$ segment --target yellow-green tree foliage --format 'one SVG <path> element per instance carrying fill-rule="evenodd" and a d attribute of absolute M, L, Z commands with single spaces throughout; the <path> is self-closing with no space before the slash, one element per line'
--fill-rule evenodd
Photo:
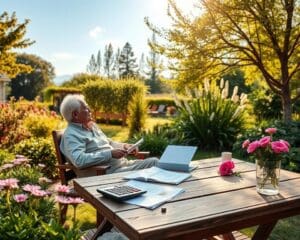
<path fill-rule="evenodd" d="M 6 11 L 0 15 L 0 73 L 5 73 L 8 77 L 13 78 L 21 72 L 29 72 L 31 69 L 31 67 L 26 65 L 17 63 L 16 60 L 16 53 L 13 51 L 16 49 L 20 49 L 25 48 L 29 46 L 34 43 L 34 42 L 29 39 L 24 39 L 26 32 L 26 27 L 29 22 L 28 18 L 23 23 L 19 23 L 15 13 L 10 16 Z"/>
<path fill-rule="evenodd" d="M 263 80 L 273 92 L 281 97 L 285 121 L 291 120 L 291 106 L 300 96 L 292 87 L 294 82 L 299 81 L 297 75 L 300 71 L 300 0 L 294 0 L 198 0 L 199 12 L 198 16 L 189 18 L 178 8 L 173 0 L 169 0 L 170 8 L 169 14 L 173 21 L 172 27 L 168 29 L 160 29 L 152 25 L 147 21 L 148 26 L 167 40 L 165 44 L 151 45 L 154 50 L 172 59 L 170 68 L 175 71 L 177 78 L 177 85 L 179 89 L 185 86 L 193 87 L 206 78 L 216 78 L 233 67 L 238 66 L 249 73 L 251 70 L 250 80 Z"/>

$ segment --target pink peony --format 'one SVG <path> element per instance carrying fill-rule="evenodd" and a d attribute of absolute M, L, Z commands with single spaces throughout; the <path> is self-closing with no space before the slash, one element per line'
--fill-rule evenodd
<path fill-rule="evenodd" d="M 274 153 L 278 154 L 281 153 L 285 153 L 289 152 L 289 147 L 286 145 L 287 144 L 282 141 L 284 140 L 278 140 L 280 141 L 275 141 L 271 143 L 271 147 L 274 152 Z"/>
<path fill-rule="evenodd" d="M 253 142 L 248 145 L 247 152 L 249 153 L 253 153 L 256 149 L 260 147 L 260 145 L 259 140 L 258 142 L 257 140 Z"/>
<path fill-rule="evenodd" d="M 248 139 L 244 141 L 242 145 L 242 148 L 247 148 L 250 143 L 250 140 Z"/>
<path fill-rule="evenodd" d="M 259 141 L 260 146 L 265 148 L 266 147 L 268 146 L 271 141 L 271 137 L 270 136 L 266 136 L 266 137 L 261 138 Z"/>
<path fill-rule="evenodd" d="M 265 131 L 265 133 L 267 133 L 271 135 L 277 132 L 277 129 L 275 128 L 267 128 Z"/>
<path fill-rule="evenodd" d="M 14 195 L 13 197 L 15 201 L 19 203 L 20 202 L 25 202 L 26 201 L 28 197 L 27 194 L 16 194 L 18 195 Z"/>
<path fill-rule="evenodd" d="M 221 176 L 225 176 L 232 175 L 233 173 L 233 171 L 232 171 L 235 166 L 233 161 L 229 160 L 230 161 L 226 161 L 222 162 L 220 166 L 219 167 L 219 172 Z"/>
<path fill-rule="evenodd" d="M 290 145 L 287 141 L 283 140 L 280 139 L 279 141 L 283 143 L 289 148 L 290 148 Z"/>

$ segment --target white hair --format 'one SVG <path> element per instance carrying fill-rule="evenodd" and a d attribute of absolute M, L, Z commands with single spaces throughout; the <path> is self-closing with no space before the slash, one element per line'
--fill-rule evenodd
<path fill-rule="evenodd" d="M 78 111 L 79 111 L 82 104 L 82 103 L 86 104 L 85 100 L 83 95 L 74 94 L 70 94 L 65 97 L 64 98 L 60 106 L 60 112 L 64 118 L 67 122 L 71 122 L 72 120 L 72 113 L 77 110 Z"/>

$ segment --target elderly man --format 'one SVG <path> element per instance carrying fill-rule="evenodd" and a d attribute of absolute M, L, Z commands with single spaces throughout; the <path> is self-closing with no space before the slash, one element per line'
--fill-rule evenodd
<path fill-rule="evenodd" d="M 95 165 L 110 165 L 108 173 L 127 171 L 148 168 L 157 164 L 158 159 L 154 158 L 148 158 L 142 161 L 136 160 L 126 160 L 127 150 L 131 145 L 126 143 L 121 143 L 110 140 L 106 136 L 91 119 L 91 113 L 89 108 L 82 95 L 67 95 L 63 100 L 60 107 L 60 111 L 62 115 L 68 123 L 68 125 L 63 135 L 60 147 L 61 151 L 78 170 L 77 174 L 79 177 L 93 175 L 83 168 Z"/>

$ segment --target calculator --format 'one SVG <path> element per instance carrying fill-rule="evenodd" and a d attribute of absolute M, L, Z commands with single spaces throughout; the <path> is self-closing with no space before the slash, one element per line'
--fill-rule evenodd
<path fill-rule="evenodd" d="M 109 197 L 120 201 L 129 199 L 140 195 L 146 193 L 146 190 L 143 190 L 132 186 L 126 185 L 115 185 L 117 186 L 102 188 L 98 188 L 97 191 L 107 197 Z"/>

